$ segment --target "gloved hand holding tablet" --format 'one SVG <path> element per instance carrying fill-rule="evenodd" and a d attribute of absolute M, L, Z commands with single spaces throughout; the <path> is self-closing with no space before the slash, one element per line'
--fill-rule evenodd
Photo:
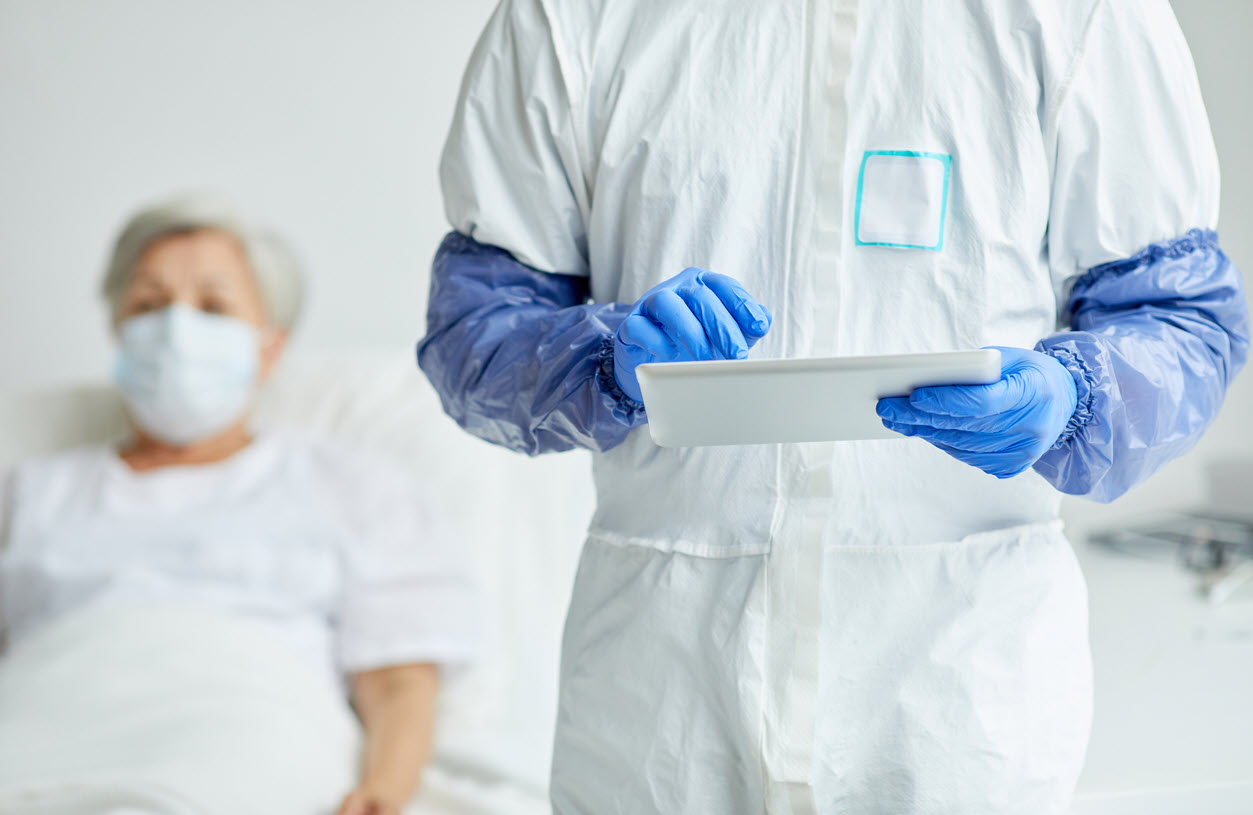
<path fill-rule="evenodd" d="M 922 438 L 961 461 L 1001 478 L 1013 477 L 1029 468 L 1061 438 L 1077 406 L 1077 385 L 1072 375 L 1058 359 L 1040 352 L 1017 348 L 1001 348 L 1002 375 L 995 383 L 979 386 L 964 385 L 919 388 L 907 396 L 881 399 L 876 410 L 887 428 L 907 436 Z"/>

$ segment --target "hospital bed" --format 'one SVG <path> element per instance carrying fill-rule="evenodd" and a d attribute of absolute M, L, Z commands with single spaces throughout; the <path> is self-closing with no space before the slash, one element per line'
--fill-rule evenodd
<path fill-rule="evenodd" d="M 349 440 L 409 465 L 434 506 L 444 507 L 455 538 L 471 543 L 477 579 L 482 586 L 486 605 L 482 660 L 447 680 L 438 707 L 436 755 L 424 778 L 424 787 L 408 811 L 412 815 L 529 815 L 548 812 L 546 790 L 556 699 L 557 671 L 561 628 L 578 552 L 593 502 L 588 456 L 580 453 L 529 460 L 469 437 L 447 418 L 408 353 L 301 354 L 294 351 L 282 364 L 260 400 L 255 416 L 257 425 L 310 428 Z M 104 384 L 7 395 L 0 399 L 0 467 L 26 455 L 120 437 L 126 431 L 120 405 L 112 390 Z"/>

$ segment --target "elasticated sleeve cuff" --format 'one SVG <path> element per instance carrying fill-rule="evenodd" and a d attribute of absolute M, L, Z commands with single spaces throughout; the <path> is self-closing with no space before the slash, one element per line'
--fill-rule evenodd
<path fill-rule="evenodd" d="M 1064 347 L 1046 347 L 1041 343 L 1036 345 L 1036 350 L 1054 357 L 1070 372 L 1076 383 L 1077 397 L 1076 408 L 1059 437 L 1050 449 L 1057 450 L 1062 448 L 1089 423 L 1093 414 L 1093 405 L 1095 390 L 1095 376 L 1083 359 Z"/>
<path fill-rule="evenodd" d="M 646 421 L 644 404 L 633 399 L 623 391 L 617 381 L 614 370 L 615 360 L 614 335 L 607 335 L 603 340 L 597 354 L 598 369 L 597 382 L 601 390 L 612 398 L 621 409 L 620 418 L 628 426 L 634 426 Z"/>

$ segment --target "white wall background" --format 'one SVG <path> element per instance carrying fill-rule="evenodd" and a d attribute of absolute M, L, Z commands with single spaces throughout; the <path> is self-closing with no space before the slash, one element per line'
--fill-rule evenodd
<path fill-rule="evenodd" d="M 297 341 L 310 348 L 410 347 L 419 335 L 428 262 L 444 229 L 435 168 L 464 62 L 493 0 L 370 0 L 358 4 L 322 0 L 222 0 L 212 3 L 130 0 L 0 0 L 0 389 L 13 390 L 105 376 L 111 354 L 102 309 L 92 295 L 113 232 L 135 204 L 183 187 L 220 188 L 289 236 L 307 260 L 313 283 L 312 300 Z M 1222 236 L 1231 257 L 1253 274 L 1253 105 L 1248 85 L 1253 77 L 1253 3 L 1248 0 L 1176 0 L 1176 11 L 1192 45 L 1224 169 Z M 1200 500 L 1207 459 L 1253 452 L 1253 375 L 1247 374 L 1235 385 L 1223 414 L 1197 452 L 1171 466 L 1110 509 L 1075 504 L 1067 511 L 1086 521 Z"/>
<path fill-rule="evenodd" d="M 428 264 L 446 227 L 435 170 L 466 60 L 495 0 L 371 0 L 351 3 L 328 0 L 0 0 L 0 384 L 3 388 L 22 388 L 107 375 L 111 352 L 103 311 L 93 294 L 113 235 L 135 205 L 183 188 L 216 188 L 283 232 L 306 260 L 312 281 L 312 299 L 297 341 L 307 347 L 412 346 L 419 336 Z"/>

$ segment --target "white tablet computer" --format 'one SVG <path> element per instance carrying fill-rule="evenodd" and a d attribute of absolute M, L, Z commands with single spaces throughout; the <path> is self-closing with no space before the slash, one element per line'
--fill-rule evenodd
<path fill-rule="evenodd" d="M 904 438 L 884 427 L 876 412 L 876 403 L 881 397 L 907 395 L 918 387 L 957 384 L 990 384 L 1001 377 L 1000 351 L 990 349 L 936 353 L 832 358 L 655 363 L 638 366 L 636 371 L 648 417 L 650 434 L 658 445 L 671 447 L 900 438 Z"/>

